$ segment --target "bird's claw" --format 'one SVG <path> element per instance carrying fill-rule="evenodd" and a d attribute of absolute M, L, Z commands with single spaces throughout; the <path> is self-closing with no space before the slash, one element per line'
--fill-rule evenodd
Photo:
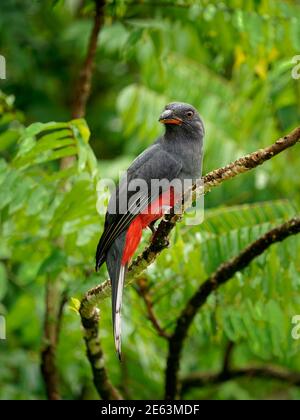
<path fill-rule="evenodd" d="M 164 238 L 163 241 L 163 246 L 166 248 L 170 247 L 170 242 L 168 238 Z"/>
<path fill-rule="evenodd" d="M 180 222 L 181 222 L 183 218 L 183 214 L 177 214 L 177 221 Z"/>
<path fill-rule="evenodd" d="M 149 224 L 148 227 L 151 231 L 153 235 L 154 236 L 157 230 L 155 227 L 153 222 Z"/>

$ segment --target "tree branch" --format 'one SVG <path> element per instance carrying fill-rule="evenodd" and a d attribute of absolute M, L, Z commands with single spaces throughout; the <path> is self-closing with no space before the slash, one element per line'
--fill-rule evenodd
<path fill-rule="evenodd" d="M 104 363 L 104 358 L 98 331 L 99 323 L 99 312 L 95 307 L 88 314 L 84 314 L 80 311 L 82 325 L 84 329 L 84 336 L 87 352 L 87 356 L 92 368 L 94 384 L 100 397 L 105 400 L 118 400 L 123 399 L 116 388 L 114 388 L 109 379 Z M 98 39 L 101 30 L 104 22 L 104 11 L 106 0 L 95 0 L 95 14 L 93 28 L 90 37 L 86 58 L 82 67 L 76 87 L 72 108 L 72 118 L 81 118 L 85 116 L 86 110 L 86 104 L 91 92 L 91 85 Z M 71 164 L 75 157 L 70 157 L 63 160 L 63 168 L 67 167 Z"/>
<path fill-rule="evenodd" d="M 230 341 L 229 341 L 226 346 L 224 356 L 222 370 L 220 374 L 222 377 L 222 374 L 225 378 L 227 376 L 229 371 L 230 371 L 230 367 L 232 354 L 234 347 L 234 342 Z"/>
<path fill-rule="evenodd" d="M 67 301 L 67 297 L 65 291 L 62 296 L 58 287 L 58 282 L 51 279 L 48 279 L 46 283 L 46 295 L 45 299 L 46 307 L 44 325 L 43 347 L 41 353 L 41 370 L 46 389 L 47 397 L 50 400 L 59 400 L 61 399 L 59 391 L 59 378 L 56 363 L 56 351 L 58 343 L 61 323 L 63 313 L 63 309 Z"/>
<path fill-rule="evenodd" d="M 225 377 L 222 373 L 202 372 L 196 372 L 181 379 L 181 397 L 190 389 L 194 387 L 201 387 L 220 384 L 232 380 L 246 377 L 247 378 L 272 379 L 288 383 L 289 385 L 300 386 L 300 374 L 277 366 L 251 366 L 243 368 L 230 369 Z"/>
<path fill-rule="evenodd" d="M 138 287 L 139 285 L 138 291 L 139 295 L 143 298 L 147 310 L 148 318 L 152 324 L 155 330 L 157 331 L 158 335 L 166 339 L 170 338 L 169 334 L 162 328 L 159 321 L 156 316 L 154 312 L 153 305 L 149 291 L 149 287 L 147 279 L 143 277 L 143 278 L 138 279 Z"/>
<path fill-rule="evenodd" d="M 75 92 L 72 104 L 72 118 L 75 119 L 84 117 L 86 112 L 86 107 L 91 91 L 91 87 L 95 56 L 96 55 L 98 38 L 104 21 L 104 11 L 106 0 L 95 0 L 95 14 L 93 26 L 89 41 L 86 57 L 79 75 L 78 80 L 75 84 Z M 75 156 L 69 156 L 62 159 L 61 164 L 61 169 L 65 169 L 72 165 L 75 160 Z"/>
<path fill-rule="evenodd" d="M 187 335 L 190 326 L 194 318 L 198 311 L 204 304 L 211 293 L 232 278 L 237 272 L 242 270 L 250 264 L 253 260 L 264 252 L 273 244 L 282 241 L 288 237 L 296 234 L 300 232 L 300 217 L 292 219 L 285 223 L 271 230 L 245 248 L 239 255 L 224 263 L 202 284 L 186 305 L 177 320 L 175 329 L 169 342 L 169 349 L 166 372 L 166 399 L 175 399 L 178 389 L 178 375 L 180 364 L 180 359 L 184 341 Z"/>
<path fill-rule="evenodd" d="M 84 329 L 84 335 L 87 351 L 87 356 L 92 368 L 94 384 L 100 397 L 104 400 L 121 400 L 123 399 L 118 390 L 113 386 L 108 377 L 104 362 L 104 356 L 99 337 L 99 310 L 95 308 L 91 316 L 87 318 L 82 314 L 81 315 L 82 325 Z"/>
<path fill-rule="evenodd" d="M 225 181 L 229 180 L 240 174 L 244 173 L 253 169 L 274 157 L 280 153 L 293 146 L 300 140 L 300 126 L 293 131 L 266 148 L 258 150 L 252 153 L 240 158 L 226 166 L 210 172 L 201 179 L 203 180 L 194 186 L 189 200 L 186 200 L 183 210 L 189 207 L 194 200 L 200 195 L 208 192 L 213 188 L 217 187 Z M 160 253 L 168 244 L 168 238 L 171 231 L 175 225 L 182 217 L 178 214 L 169 214 L 160 223 L 158 228 L 150 244 L 133 262 L 129 268 L 125 283 L 128 284 L 140 276 L 145 269 L 153 262 Z M 86 294 L 82 301 L 82 313 L 88 316 L 99 303 L 105 298 L 111 296 L 111 288 L 110 279 L 89 290 Z"/>
<path fill-rule="evenodd" d="M 94 65 L 94 61 L 96 53 L 98 37 L 104 22 L 104 9 L 106 1 L 104 0 L 95 0 L 95 15 L 93 28 L 90 36 L 88 48 L 86 58 L 80 73 L 78 81 L 76 85 L 75 93 L 72 108 L 72 118 L 80 118 L 84 117 L 86 111 L 86 107 L 87 101 L 90 95 L 91 89 L 91 84 Z"/>
<path fill-rule="evenodd" d="M 48 399 L 55 400 L 60 399 L 59 389 L 59 379 L 55 361 L 57 344 L 59 335 L 64 306 L 67 298 L 64 292 L 61 296 L 58 286 L 58 281 L 48 280 L 46 286 L 46 310 L 44 326 L 44 345 L 41 354 L 41 369 L 46 388 Z M 86 110 L 86 104 L 91 92 L 91 83 L 98 38 L 101 29 L 104 21 L 104 14 L 105 0 L 95 0 L 95 16 L 85 61 L 84 62 L 77 82 L 75 88 L 75 93 L 72 105 L 72 118 L 80 118 L 84 117 Z M 61 171 L 72 165 L 75 160 L 75 156 L 70 156 L 61 159 L 60 165 Z M 62 247 L 63 241 L 60 237 L 57 243 Z M 93 369 L 95 375 L 99 371 Z"/>

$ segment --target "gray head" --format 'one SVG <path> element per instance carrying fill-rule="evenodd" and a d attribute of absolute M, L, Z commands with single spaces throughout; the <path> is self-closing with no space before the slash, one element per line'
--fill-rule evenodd
<path fill-rule="evenodd" d="M 167 105 L 164 110 L 160 116 L 159 121 L 166 125 L 166 131 L 179 132 L 192 133 L 204 136 L 204 126 L 201 118 L 198 112 L 192 105 L 185 103 L 178 102 L 174 102 Z"/>

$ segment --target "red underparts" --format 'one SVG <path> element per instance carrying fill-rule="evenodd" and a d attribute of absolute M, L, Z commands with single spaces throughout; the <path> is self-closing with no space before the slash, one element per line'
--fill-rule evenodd
<path fill-rule="evenodd" d="M 126 241 L 121 264 L 124 265 L 128 263 L 134 254 L 140 242 L 142 235 L 142 230 L 149 226 L 150 223 L 162 217 L 166 211 L 167 206 L 169 208 L 174 206 L 175 202 L 174 192 L 172 188 L 171 190 L 165 192 L 156 200 L 152 203 L 141 213 L 137 215 L 129 227 L 126 236 Z"/>

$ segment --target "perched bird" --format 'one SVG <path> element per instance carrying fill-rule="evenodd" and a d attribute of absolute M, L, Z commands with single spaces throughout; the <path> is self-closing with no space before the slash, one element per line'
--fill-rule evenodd
<path fill-rule="evenodd" d="M 111 196 L 106 214 L 104 231 L 98 245 L 96 255 L 96 271 L 106 261 L 112 287 L 112 314 L 115 345 L 120 359 L 121 357 L 121 312 L 123 289 L 127 267 L 140 242 L 143 229 L 147 227 L 153 228 L 153 223 L 165 214 L 166 208 L 172 207 L 182 195 L 181 187 L 168 186 L 156 188 L 152 188 L 153 181 L 166 180 L 170 182 L 177 179 L 182 183 L 186 180 L 195 180 L 201 176 L 203 149 L 204 125 L 196 109 L 190 104 L 175 102 L 167 105 L 158 120 L 165 125 L 165 133 L 158 140 L 135 159 Z"/>

